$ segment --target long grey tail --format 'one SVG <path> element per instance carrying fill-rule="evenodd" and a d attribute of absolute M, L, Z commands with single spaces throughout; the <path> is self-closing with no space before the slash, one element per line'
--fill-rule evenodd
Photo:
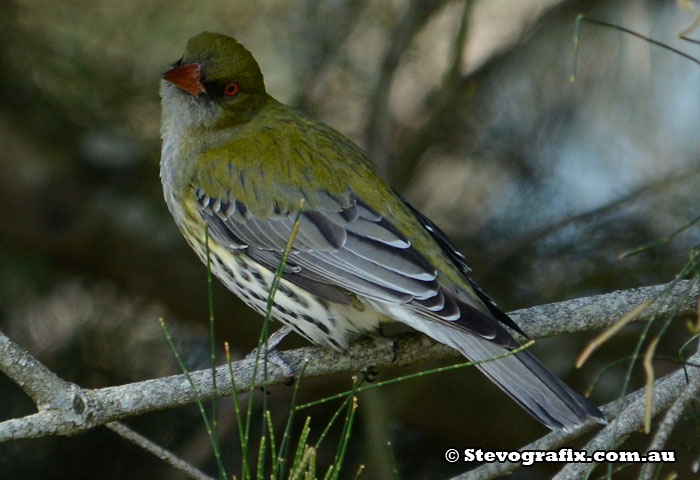
<path fill-rule="evenodd" d="M 593 404 L 575 392 L 527 351 L 523 351 L 500 359 L 480 364 L 476 366 L 524 409 L 549 428 L 569 431 L 587 422 L 591 418 L 600 423 L 607 423 L 604 414 Z M 454 347 L 471 360 L 478 360 L 491 358 L 501 355 L 505 352 L 504 348 L 465 332 L 458 332 L 460 345 Z"/>
<path fill-rule="evenodd" d="M 499 359 L 482 363 L 476 366 L 492 381 L 535 418 L 551 429 L 569 431 L 593 419 L 600 423 L 607 423 L 605 416 L 596 406 L 576 393 L 527 351 L 522 351 Z M 454 348 L 473 361 L 489 359 L 503 355 L 508 349 L 489 340 L 475 335 L 449 323 L 410 316 L 403 316 L 403 322 L 433 338 L 438 341 Z"/>

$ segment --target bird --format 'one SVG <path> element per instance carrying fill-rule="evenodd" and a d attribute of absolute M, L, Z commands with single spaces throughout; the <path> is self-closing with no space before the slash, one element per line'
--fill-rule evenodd
<path fill-rule="evenodd" d="M 359 337 L 377 332 L 384 323 L 399 322 L 454 349 L 473 361 L 504 357 L 476 365 L 481 371 L 526 411 L 550 429 L 570 431 L 589 421 L 606 422 L 604 413 L 561 381 L 526 349 L 505 355 L 521 347 L 513 332 L 525 335 L 515 322 L 495 304 L 474 281 L 465 257 L 438 227 L 391 188 L 361 148 L 333 128 L 278 101 L 267 93 L 262 72 L 252 53 L 232 37 L 204 31 L 188 40 L 183 56 L 163 74 L 160 83 L 162 140 L 160 174 L 166 204 L 184 238 L 205 264 L 209 257 L 211 271 L 225 286 L 256 312 L 265 315 L 269 293 L 294 228 L 297 232 L 282 271 L 270 316 L 315 344 L 341 351 Z"/>

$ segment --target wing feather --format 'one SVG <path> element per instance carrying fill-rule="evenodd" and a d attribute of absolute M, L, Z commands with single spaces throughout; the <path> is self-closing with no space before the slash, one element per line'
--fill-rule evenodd
<path fill-rule="evenodd" d="M 321 200 L 313 209 L 302 212 L 298 234 L 283 274 L 285 278 L 329 301 L 347 300 L 351 294 L 386 304 L 404 304 L 416 315 L 447 323 L 454 328 L 468 332 L 507 348 L 518 346 L 514 339 L 493 317 L 460 299 L 439 283 L 437 270 L 393 225 L 358 198 L 350 194 L 348 203 L 328 194 L 317 194 Z M 235 250 L 244 250 L 246 255 L 273 271 L 278 267 L 285 247 L 293 229 L 296 212 L 276 212 L 267 218 L 256 217 L 240 200 L 217 201 L 198 189 L 197 194 L 201 214 L 211 227 L 211 235 L 221 244 Z M 469 280 L 466 264 L 439 229 L 431 224 L 425 224 L 437 236 L 436 240 L 443 249 L 450 247 L 448 254 Z M 417 215 L 419 221 L 426 221 L 422 215 Z M 475 298 L 477 306 L 483 299 Z"/>
<path fill-rule="evenodd" d="M 298 270 L 297 279 L 307 275 L 306 288 L 311 281 L 341 286 L 349 291 L 375 300 L 408 302 L 414 299 L 426 299 L 437 295 L 440 288 L 436 281 L 437 272 L 392 225 L 355 198 L 345 207 L 330 194 L 322 194 L 316 209 L 302 212 L 299 231 L 289 260 Z M 233 200 L 228 202 L 213 198 L 198 189 L 198 200 L 201 215 L 209 222 L 212 236 L 221 244 L 237 250 L 247 248 L 247 254 L 274 270 L 279 262 L 293 227 L 295 213 L 276 214 L 268 218 L 255 217 L 241 201 Z"/>

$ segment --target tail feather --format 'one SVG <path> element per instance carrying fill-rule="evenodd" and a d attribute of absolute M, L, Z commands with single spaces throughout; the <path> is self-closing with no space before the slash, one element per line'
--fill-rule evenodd
<path fill-rule="evenodd" d="M 606 423 L 605 416 L 596 406 L 575 392 L 541 363 L 529 351 L 523 351 L 500 359 L 480 364 L 476 366 L 524 409 L 549 428 L 569 431 L 587 422 L 591 418 L 601 423 Z M 458 350 L 472 360 L 480 360 L 492 358 L 503 354 L 505 349 L 488 341 L 466 333 L 459 332 L 460 339 L 459 346 L 455 345 Z"/>
<path fill-rule="evenodd" d="M 525 335 L 518 325 L 489 298 L 470 277 L 471 270 L 464 257 L 441 230 L 426 217 L 404 200 L 405 204 L 430 233 L 445 255 L 464 276 L 472 290 L 447 288 L 443 284 L 435 296 L 427 299 L 415 299 L 405 305 L 395 305 L 388 308 L 392 317 L 459 351 L 472 361 L 491 359 L 517 348 L 518 344 L 505 327 Z M 479 364 L 478 368 L 529 413 L 551 429 L 569 430 L 586 422 L 591 418 L 602 423 L 607 423 L 605 417 L 597 407 L 573 391 L 526 350 L 500 359 Z M 455 305 L 461 314 L 456 319 L 454 314 Z M 438 308 L 442 299 L 442 309 Z"/>
<path fill-rule="evenodd" d="M 587 422 L 592 419 L 600 423 L 607 423 L 604 414 L 593 404 L 576 393 L 527 351 L 522 351 L 511 355 L 476 365 L 492 381 L 535 418 L 551 429 L 569 431 Z M 472 361 L 485 360 L 500 356 L 511 350 L 490 340 L 480 337 L 453 324 L 430 318 L 420 317 L 403 309 L 395 309 L 392 314 L 403 322 L 438 341 L 454 348 Z"/>

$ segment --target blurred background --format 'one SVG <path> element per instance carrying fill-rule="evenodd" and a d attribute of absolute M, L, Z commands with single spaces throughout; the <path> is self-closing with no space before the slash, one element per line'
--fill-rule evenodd
<path fill-rule="evenodd" d="M 700 69 L 697 64 L 619 31 L 583 23 L 575 84 L 569 81 L 574 20 L 578 12 L 623 26 L 699 57 L 700 46 L 677 38 L 699 13 L 699 3 L 686 1 L 458 0 L 132 1 L 69 0 L 58 2 L 3 0 L 0 13 L 0 328 L 63 378 L 92 389 L 177 373 L 178 368 L 157 321 L 164 317 L 189 368 L 206 368 L 209 348 L 206 271 L 182 239 L 164 205 L 159 178 L 159 77 L 181 54 L 188 38 L 206 29 L 234 36 L 257 56 L 271 95 L 337 128 L 364 148 L 400 193 L 435 221 L 465 253 L 477 281 L 507 310 L 632 287 L 669 282 L 681 268 L 700 236 L 697 225 L 660 247 L 622 261 L 618 254 L 665 236 L 697 216 L 700 195 Z M 392 478 L 394 467 L 404 479 L 445 478 L 474 466 L 443 462 L 445 448 L 515 449 L 547 432 L 472 368 L 433 376 L 363 393 L 347 462 L 347 479 L 366 464 L 365 478 Z M 20 441 L 0 445 L 0 479 L 182 478 L 179 473 L 104 428 L 72 437 Z M 217 467 L 196 406 L 145 415 L 125 423 L 215 476 Z M 610 361 L 631 354 L 636 338 L 634 326 L 575 372 L 572 362 L 591 335 L 574 335 L 537 342 L 536 355 L 581 392 Z M 256 344 L 262 320 L 217 283 L 214 291 L 218 341 L 230 341 L 236 358 L 243 358 Z M 231 399 L 220 400 L 224 460 L 231 472 L 241 471 Z M 684 423 L 673 440 L 680 461 L 667 469 L 686 475 L 700 453 L 692 422 Z M 0 377 L 0 416 L 4 420 L 33 412 L 33 404 L 12 381 Z M 300 401 L 308 401 L 349 388 L 350 375 L 303 381 Z M 596 403 L 617 399 L 626 365 L 608 370 L 591 395 Z M 285 424 L 292 388 L 274 386 L 268 400 L 279 429 Z M 687 334 L 682 325 L 671 330 L 656 353 L 674 355 Z M 312 409 L 312 439 L 318 436 L 338 404 Z M 558 468 L 538 465 L 516 473 L 513 478 L 542 478 Z M 434 366 L 380 372 L 380 380 Z M 328 465 L 336 448 L 319 452 L 319 465 Z M 631 438 L 630 448 L 645 448 L 649 438 Z M 306 345 L 297 338 L 284 341 L 283 349 Z M 633 378 L 633 389 L 644 383 L 641 372 Z M 662 363 L 660 374 L 675 366 Z"/>

